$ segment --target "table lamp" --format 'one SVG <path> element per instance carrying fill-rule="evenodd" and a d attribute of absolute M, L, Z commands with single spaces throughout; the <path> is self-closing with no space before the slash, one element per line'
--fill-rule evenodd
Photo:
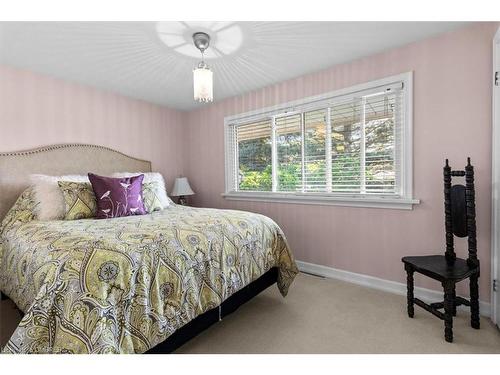
<path fill-rule="evenodd" d="M 187 177 L 178 177 L 175 181 L 173 189 L 171 193 L 171 196 L 175 196 L 179 197 L 179 204 L 183 205 L 187 205 L 187 196 L 195 194 L 191 188 L 188 180 Z"/>

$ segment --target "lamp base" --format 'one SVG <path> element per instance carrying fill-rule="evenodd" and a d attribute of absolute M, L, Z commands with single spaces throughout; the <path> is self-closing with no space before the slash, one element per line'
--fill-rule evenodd
<path fill-rule="evenodd" d="M 179 196 L 178 201 L 179 204 L 185 206 L 187 206 L 187 197 L 185 196 Z"/>

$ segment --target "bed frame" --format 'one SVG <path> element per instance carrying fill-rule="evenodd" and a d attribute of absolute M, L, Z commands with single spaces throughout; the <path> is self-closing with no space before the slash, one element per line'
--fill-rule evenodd
<path fill-rule="evenodd" d="M 135 158 L 106 147 L 86 144 L 62 144 L 16 152 L 8 152 L 0 153 L 0 222 L 21 193 L 29 184 L 29 174 L 63 175 L 68 174 L 85 174 L 90 171 L 99 174 L 108 175 L 114 172 L 148 172 L 152 170 L 150 161 Z M 172 352 L 197 335 L 236 310 L 243 304 L 277 282 L 278 274 L 277 268 L 272 268 L 259 278 L 243 288 L 224 301 L 219 306 L 204 313 L 177 330 L 163 342 L 148 351 L 147 354 L 163 354 Z M 6 299 L 5 295 L 0 290 L 0 299 Z"/>
<path fill-rule="evenodd" d="M 246 302 L 250 300 L 261 292 L 277 282 L 277 278 L 278 272 L 277 268 L 272 268 L 259 278 L 234 294 L 227 299 L 217 308 L 209 310 L 188 323 L 176 331 L 163 342 L 149 350 L 146 354 L 162 354 L 171 353 L 188 341 L 196 336 L 214 324 L 218 322 L 236 310 Z"/>

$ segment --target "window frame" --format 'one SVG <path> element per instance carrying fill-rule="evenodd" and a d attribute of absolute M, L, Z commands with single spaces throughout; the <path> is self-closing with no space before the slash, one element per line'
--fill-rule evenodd
<path fill-rule="evenodd" d="M 303 204 L 330 205 L 346 206 L 403 209 L 411 210 L 415 204 L 421 203 L 418 199 L 413 199 L 413 71 L 379 79 L 318 95 L 309 97 L 294 101 L 226 117 L 224 119 L 225 171 L 225 192 L 221 194 L 225 199 L 235 200 L 273 202 Z M 237 152 L 237 148 L 231 142 L 236 142 L 231 136 L 234 126 L 261 120 L 266 117 L 272 119 L 272 134 L 274 134 L 274 118 L 324 108 L 324 101 L 335 99 L 347 99 L 351 96 L 354 97 L 362 91 L 376 90 L 382 86 L 394 85 L 402 83 L 404 92 L 401 137 L 401 164 L 400 195 L 368 193 L 369 194 L 329 192 L 269 192 L 230 190 L 234 183 L 232 173 L 237 162 L 237 155 L 231 155 L 231 152 Z"/>

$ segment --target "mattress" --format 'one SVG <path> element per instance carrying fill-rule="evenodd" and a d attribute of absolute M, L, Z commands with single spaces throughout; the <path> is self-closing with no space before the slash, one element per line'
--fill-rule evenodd
<path fill-rule="evenodd" d="M 172 205 L 167 209 L 146 215 L 100 220 L 36 221 L 32 212 L 33 190 L 27 189 L 5 218 L 0 229 L 0 290 L 10 297 L 25 314 L 3 351 L 7 353 L 142 353 L 162 342 L 178 329 L 202 313 L 219 305 L 230 296 L 274 267 L 278 268 L 278 288 L 284 297 L 298 270 L 285 237 L 277 224 L 266 216 L 242 211 L 195 208 Z"/>

